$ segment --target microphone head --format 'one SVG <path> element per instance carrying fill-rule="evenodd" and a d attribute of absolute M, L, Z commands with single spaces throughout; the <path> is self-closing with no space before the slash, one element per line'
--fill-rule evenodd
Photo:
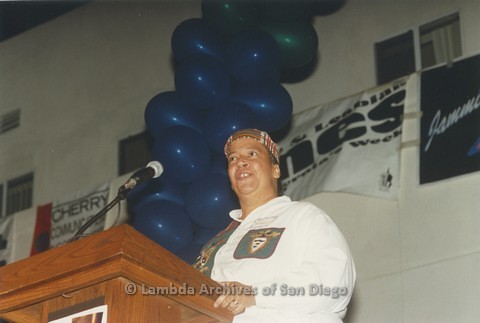
<path fill-rule="evenodd" d="M 147 165 L 146 167 L 148 168 L 152 168 L 154 171 L 153 179 L 158 177 L 163 173 L 164 169 L 161 163 L 157 161 L 150 161 Z"/>

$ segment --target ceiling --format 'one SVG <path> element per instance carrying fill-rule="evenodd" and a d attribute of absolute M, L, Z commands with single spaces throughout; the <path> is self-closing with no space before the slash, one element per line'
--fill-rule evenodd
<path fill-rule="evenodd" d="M 34 1 L 0 1 L 0 43 L 32 28 L 57 17 L 82 5 L 90 1 L 85 0 L 55 1 L 49 1 L 38 0 Z"/>
<path fill-rule="evenodd" d="M 21 0 L 9 1 L 0 0 L 0 43 L 30 29 L 70 11 L 93 0 L 29 0 L 25 1 Z M 330 14 L 342 7 L 347 0 L 321 0 L 316 4 L 324 15 Z"/>

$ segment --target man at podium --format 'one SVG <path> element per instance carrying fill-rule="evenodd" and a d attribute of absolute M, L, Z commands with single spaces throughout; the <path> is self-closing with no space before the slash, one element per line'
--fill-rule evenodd
<path fill-rule="evenodd" d="M 311 203 L 293 201 L 287 196 L 281 196 L 278 192 L 280 174 L 278 146 L 266 132 L 255 129 L 243 129 L 230 136 L 225 145 L 225 154 L 228 160 L 228 173 L 232 187 L 240 202 L 240 209 L 231 211 L 230 216 L 233 220 L 228 226 L 204 246 L 194 265 L 196 269 L 226 286 L 213 306 L 226 308 L 234 314 L 234 322 L 341 322 L 346 313 L 353 291 L 356 274 L 353 260 L 344 237 L 328 215 Z"/>

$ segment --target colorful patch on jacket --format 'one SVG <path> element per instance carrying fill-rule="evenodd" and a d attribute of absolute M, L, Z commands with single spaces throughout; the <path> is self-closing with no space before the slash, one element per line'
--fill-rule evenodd
<path fill-rule="evenodd" d="M 242 238 L 235 250 L 234 255 L 234 259 L 254 258 L 265 259 L 270 257 L 274 252 L 283 233 L 286 228 L 264 228 L 262 229 L 256 229 L 248 231 Z"/>
<path fill-rule="evenodd" d="M 238 226 L 240 222 L 232 221 L 224 230 L 219 233 L 206 244 L 202 249 L 193 266 L 193 267 L 209 277 L 211 277 L 211 272 L 213 267 L 215 256 L 219 249 L 226 243 L 228 239 Z"/>

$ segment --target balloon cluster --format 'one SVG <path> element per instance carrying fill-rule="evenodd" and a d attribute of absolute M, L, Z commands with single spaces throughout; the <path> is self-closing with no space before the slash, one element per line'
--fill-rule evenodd
<path fill-rule="evenodd" d="M 141 232 L 187 261 L 192 262 L 202 245 L 230 222 L 228 212 L 238 207 L 238 202 L 230 186 L 223 149 L 224 144 L 230 134 L 244 128 L 256 128 L 271 132 L 279 130 L 289 122 L 292 112 L 292 101 L 289 94 L 279 81 L 282 69 L 302 67 L 313 60 L 317 52 L 318 38 L 311 22 L 315 1 L 268 1 L 202 0 L 202 18 L 194 18 L 183 21 L 174 30 L 171 40 L 171 46 L 176 65 L 174 77 L 175 90 L 157 94 L 147 104 L 144 115 L 147 128 L 154 138 L 153 157 L 164 165 L 165 172 L 161 177 L 138 186 L 127 197 L 129 206 L 134 216 L 134 227 Z"/>

